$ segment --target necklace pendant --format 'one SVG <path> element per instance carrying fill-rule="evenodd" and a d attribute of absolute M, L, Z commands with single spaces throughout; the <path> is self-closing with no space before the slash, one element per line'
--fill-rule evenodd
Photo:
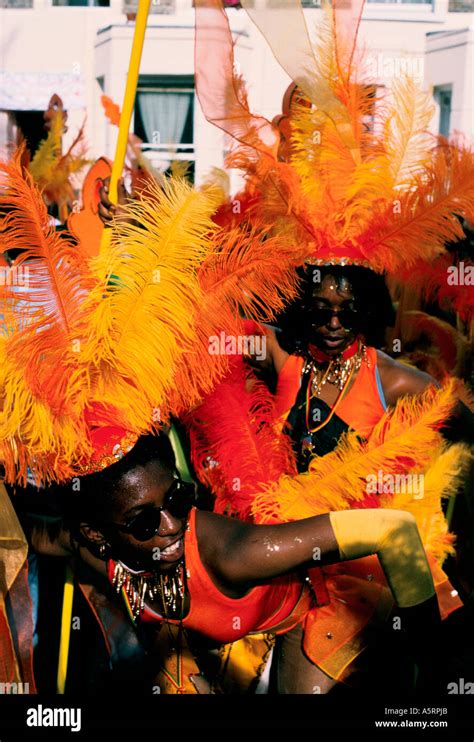
<path fill-rule="evenodd" d="M 303 438 L 301 443 L 302 451 L 306 453 L 312 453 L 313 451 L 313 445 L 312 436 L 309 434 Z"/>

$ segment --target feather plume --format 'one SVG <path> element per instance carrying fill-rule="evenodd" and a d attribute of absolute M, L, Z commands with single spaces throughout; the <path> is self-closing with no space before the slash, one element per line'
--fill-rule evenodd
<path fill-rule="evenodd" d="M 449 445 L 440 445 L 436 450 L 430 465 L 423 476 L 423 483 L 421 491 L 414 496 L 413 492 L 406 492 L 402 490 L 389 497 L 382 495 L 380 499 L 380 507 L 405 510 L 412 513 L 416 519 L 422 540 L 426 548 L 441 565 L 447 556 L 454 553 L 454 536 L 449 533 L 448 526 L 442 508 L 442 500 L 456 495 L 468 462 L 472 457 L 468 447 L 461 444 Z"/>
<path fill-rule="evenodd" d="M 84 123 L 66 153 L 62 155 L 62 140 L 63 124 L 62 111 L 58 110 L 52 117 L 51 126 L 46 139 L 42 141 L 30 165 L 30 171 L 36 183 L 49 203 L 55 203 L 61 208 L 67 205 L 71 208 L 75 195 L 71 177 L 79 173 L 89 162 L 86 156 L 86 146 L 84 140 Z"/>
<path fill-rule="evenodd" d="M 227 374 L 229 369 L 229 355 L 225 352 L 213 352 L 211 343 L 222 337 L 236 340 L 246 334 L 240 317 L 242 313 L 248 320 L 268 321 L 296 295 L 299 280 L 294 268 L 299 254 L 279 237 L 268 237 L 266 228 L 256 226 L 246 231 L 236 227 L 225 230 L 215 227 L 211 235 L 212 249 L 200 269 L 198 274 L 202 295 L 195 311 L 195 322 L 199 339 L 187 355 L 179 360 L 176 369 L 176 389 L 180 393 L 171 398 L 174 414 L 180 414 L 187 399 L 192 405 L 198 402 L 202 396 L 209 393 L 217 382 Z M 183 389 L 190 389 L 189 397 L 183 396 Z M 300 251 L 299 262 L 303 260 L 304 251 Z"/>
<path fill-rule="evenodd" d="M 216 497 L 215 511 L 235 515 L 242 519 L 249 519 L 252 502 L 255 495 L 265 485 L 280 478 L 283 473 L 295 472 L 290 439 L 276 432 L 277 418 L 274 406 L 274 399 L 266 386 L 257 380 L 250 371 L 246 370 L 242 358 L 232 362 L 231 372 L 186 420 L 191 435 L 193 463 L 200 478 L 213 486 Z"/>
<path fill-rule="evenodd" d="M 454 371 L 457 365 L 459 359 L 465 351 L 467 342 L 466 338 L 449 323 L 439 318 L 420 311 L 411 310 L 404 312 L 404 317 L 408 318 L 411 331 L 419 335 L 423 334 L 428 338 L 431 349 L 431 354 L 435 356 L 444 370 L 445 375 Z"/>
<path fill-rule="evenodd" d="M 449 280 L 456 272 L 459 276 L 463 270 L 474 271 L 474 263 L 467 261 L 460 261 L 450 253 L 446 253 L 430 263 L 427 263 L 420 258 L 410 270 L 405 270 L 403 265 L 397 273 L 397 281 L 409 285 L 411 289 L 415 289 L 425 301 L 437 301 L 441 307 L 458 313 L 464 321 L 469 322 L 474 316 L 474 292 L 467 290 L 463 282 L 459 280 Z M 459 262 L 465 263 L 462 267 Z"/>
<path fill-rule="evenodd" d="M 377 476 L 379 471 L 392 475 L 413 471 L 424 472 L 430 464 L 434 452 L 442 440 L 438 430 L 449 415 L 455 403 L 452 383 L 436 392 L 431 388 L 420 398 L 405 397 L 399 400 L 395 408 L 386 412 L 374 429 L 366 443 L 361 443 L 356 433 L 351 431 L 341 438 L 336 449 L 322 458 L 314 458 L 310 464 L 309 471 L 294 478 L 284 477 L 256 497 L 252 510 L 255 519 L 259 522 L 296 520 L 332 510 L 345 509 L 363 504 L 367 494 L 368 475 Z"/>
<path fill-rule="evenodd" d="M 75 340 L 81 337 L 84 329 L 84 302 L 92 281 L 87 265 L 70 240 L 61 238 L 51 225 L 43 199 L 30 174 L 21 170 L 22 147 L 20 147 L 11 162 L 0 162 L 0 172 L 6 179 L 6 189 L 0 193 L 0 205 L 8 205 L 8 214 L 1 224 L 0 247 L 2 252 L 14 249 L 23 250 L 12 268 L 24 277 L 23 286 L 1 286 L 0 298 L 7 321 L 16 313 L 21 319 L 16 331 L 7 340 L 8 355 L 17 368 L 21 368 L 33 393 L 41 395 L 44 401 L 58 414 L 71 413 L 75 396 L 80 393 L 82 383 Z"/>
<path fill-rule="evenodd" d="M 0 339 L 0 387 L 2 391 L 0 414 L 0 459 L 4 467 L 7 481 L 26 484 L 29 471 L 39 485 L 57 479 L 64 479 L 72 475 L 71 463 L 76 457 L 87 456 L 90 452 L 84 424 L 80 416 L 71 412 L 55 415 L 50 406 L 42 400 L 42 395 L 35 395 L 28 384 L 21 367 L 16 366 L 8 349 L 8 338 L 4 334 Z M 10 325 L 10 333 L 14 329 Z"/>
<path fill-rule="evenodd" d="M 53 115 L 51 119 L 50 129 L 45 139 L 41 141 L 29 166 L 32 175 L 36 183 L 40 186 L 49 180 L 52 171 L 61 155 L 62 145 L 62 137 L 64 129 L 63 110 L 57 110 Z"/>
<path fill-rule="evenodd" d="M 463 238 L 464 232 L 456 214 L 472 219 L 474 211 L 474 158 L 472 150 L 446 145 L 439 149 L 435 160 L 426 165 L 423 174 L 413 176 L 411 190 L 398 194 L 398 199 L 389 204 L 373 202 L 359 203 L 358 208 L 372 210 L 371 224 L 358 238 L 365 255 L 375 270 L 395 271 L 402 265 L 407 269 L 413 266 L 417 260 L 427 261 L 435 258 L 445 251 L 445 243 Z M 356 208 L 354 202 L 350 208 Z"/>
<path fill-rule="evenodd" d="M 429 126 L 435 110 L 434 103 L 431 94 L 424 92 L 410 76 L 406 75 L 400 79 L 394 79 L 391 86 L 392 102 L 388 109 L 385 124 L 385 138 L 386 156 L 390 178 L 387 184 L 390 188 L 409 187 L 413 176 L 423 171 L 429 153 L 433 146 L 433 137 L 429 132 Z"/>
<path fill-rule="evenodd" d="M 120 108 L 117 104 L 115 104 L 111 98 L 105 95 L 101 95 L 101 103 L 103 107 L 105 116 L 112 125 L 119 126 L 121 113 Z"/>
<path fill-rule="evenodd" d="M 131 425 L 140 429 L 148 425 L 153 408 L 162 408 L 173 387 L 173 373 L 180 357 L 186 357 L 197 338 L 196 309 L 202 300 L 202 292 L 197 277 L 198 266 L 211 250 L 209 235 L 213 226 L 211 216 L 216 207 L 216 199 L 212 189 L 200 194 L 184 181 L 168 181 L 163 188 L 150 184 L 147 197 L 141 197 L 127 207 L 126 214 L 132 221 L 115 221 L 111 246 L 99 255 L 93 267 L 99 283 L 90 294 L 93 310 L 89 319 L 91 332 L 84 349 L 84 358 L 99 370 L 103 381 L 99 391 L 104 400 L 126 411 Z M 186 405 L 191 393 L 188 388 L 179 388 Z"/>

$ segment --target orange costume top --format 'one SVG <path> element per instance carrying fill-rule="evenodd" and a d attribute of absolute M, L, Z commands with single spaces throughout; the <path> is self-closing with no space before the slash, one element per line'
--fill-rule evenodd
<path fill-rule="evenodd" d="M 362 363 L 352 386 L 337 405 L 337 415 L 353 429 L 357 431 L 362 435 L 368 435 L 387 409 L 377 365 L 376 349 L 372 347 L 367 347 L 366 352 L 368 363 Z M 290 355 L 287 359 L 279 374 L 276 395 L 276 406 L 278 414 L 286 417 L 290 409 L 294 404 L 300 388 L 304 359 L 300 356 Z"/>
<path fill-rule="evenodd" d="M 310 610 L 305 620 L 304 647 L 307 655 L 329 675 L 337 679 L 343 678 L 345 670 L 366 646 L 363 629 L 372 619 L 386 620 L 393 606 L 393 600 L 377 557 L 371 556 L 321 568 L 318 580 L 314 579 L 318 570 L 312 570 L 311 576 L 317 599 L 318 607 Z M 378 370 L 376 348 L 367 347 L 367 363 L 363 362 L 351 388 L 337 404 L 336 413 L 342 422 L 335 429 L 336 438 L 348 426 L 363 436 L 368 436 L 387 408 Z M 275 403 L 280 418 L 287 421 L 288 431 L 299 448 L 304 442 L 304 428 L 295 431 L 291 424 L 298 423 L 295 411 L 301 422 L 305 401 L 302 392 L 302 375 L 304 360 L 301 356 L 290 355 L 279 374 Z M 436 561 L 428 555 L 441 613 L 443 618 L 463 604 Z M 376 495 L 368 495 L 365 504 L 348 502 L 348 507 L 379 507 Z M 330 450 L 338 443 L 330 434 L 327 438 Z M 329 411 L 329 407 L 323 402 L 321 406 Z"/>
<path fill-rule="evenodd" d="M 291 629 L 305 616 L 313 604 L 312 594 L 300 575 L 293 573 L 276 578 L 264 585 L 254 587 L 243 598 L 235 599 L 225 596 L 213 583 L 201 560 L 196 535 L 196 509 L 192 508 L 190 515 L 188 525 L 185 535 L 185 558 L 186 580 L 190 602 L 189 612 L 182 621 L 166 619 L 167 623 L 180 624 L 185 628 L 201 634 L 221 644 L 230 643 L 250 634 L 263 632 L 282 633 Z M 145 622 L 166 620 L 146 605 L 140 619 Z M 113 578 L 115 563 L 111 559 L 108 564 L 109 580 Z"/>

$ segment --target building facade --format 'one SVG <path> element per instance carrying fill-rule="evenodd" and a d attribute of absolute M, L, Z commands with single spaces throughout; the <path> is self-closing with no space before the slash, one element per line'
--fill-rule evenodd
<path fill-rule="evenodd" d="M 106 121 L 100 99 L 104 93 L 120 105 L 123 95 L 133 33 L 133 16 L 138 0 L 0 0 L 0 149 L 16 139 L 18 127 L 27 132 L 40 132 L 43 112 L 54 92 L 60 95 L 68 112 L 68 128 L 65 145 L 73 138 L 85 118 L 91 159 L 104 154 L 112 158 L 118 130 Z M 406 72 L 423 81 L 424 86 L 432 89 L 438 111 L 432 125 L 433 131 L 448 134 L 458 129 L 469 138 L 474 137 L 474 111 L 472 73 L 474 66 L 474 0 L 367 0 L 361 31 L 361 39 L 367 50 L 368 73 L 376 78 L 378 85 L 389 86 L 394 78 Z M 222 166 L 226 143 L 223 133 L 205 121 L 194 93 L 193 47 L 194 39 L 194 12 L 191 0 L 153 0 L 145 42 L 133 124 L 134 131 L 143 140 L 146 153 L 158 167 L 165 169 L 174 158 L 192 162 L 196 180 L 200 182 L 212 166 Z M 280 112 L 282 96 L 290 80 L 274 58 L 265 42 L 242 9 L 228 8 L 228 14 L 236 45 L 236 63 L 249 85 L 249 100 L 253 110 L 271 119 Z M 309 29 L 316 26 L 321 13 L 320 0 L 304 0 Z"/>

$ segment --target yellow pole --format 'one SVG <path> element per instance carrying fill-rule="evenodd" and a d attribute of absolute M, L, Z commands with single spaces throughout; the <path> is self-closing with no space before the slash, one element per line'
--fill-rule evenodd
<path fill-rule="evenodd" d="M 58 666 L 57 679 L 57 694 L 64 694 L 66 682 L 69 653 L 70 638 L 72 618 L 72 613 L 74 593 L 74 576 L 72 568 L 69 564 L 66 567 L 66 571 L 63 595 L 60 642 Z"/>
<path fill-rule="evenodd" d="M 134 106 L 138 81 L 140 65 L 151 0 L 139 0 L 132 48 L 120 121 L 118 137 L 115 155 L 110 179 L 109 192 L 109 200 L 116 205 L 118 198 L 118 192 L 117 187 L 118 181 L 122 174 L 126 155 L 130 124 Z M 101 244 L 101 249 L 110 242 L 110 229 L 104 229 Z"/>

